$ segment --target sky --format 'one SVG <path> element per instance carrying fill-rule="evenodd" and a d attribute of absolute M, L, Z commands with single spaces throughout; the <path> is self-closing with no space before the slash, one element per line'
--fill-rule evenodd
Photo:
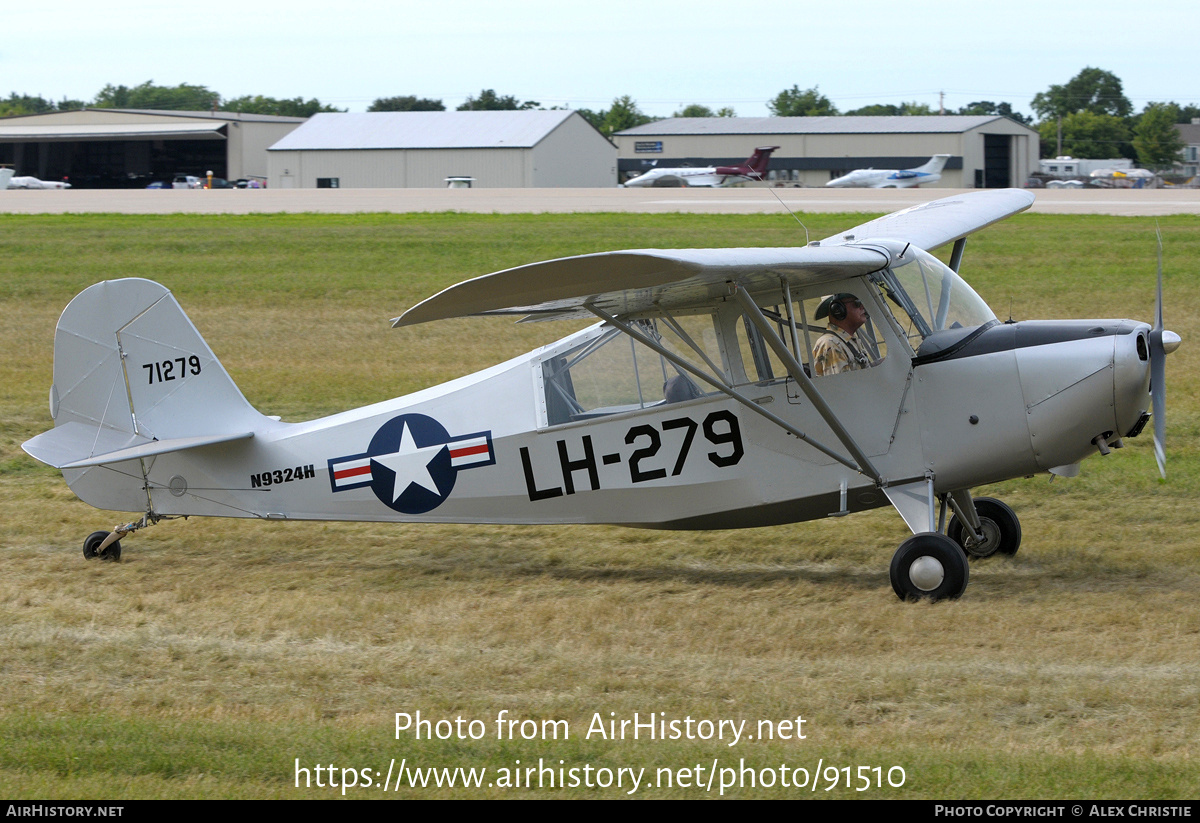
<path fill-rule="evenodd" d="M 743 4 L 703 0 L 610 0 L 589 4 L 547 0 L 435 0 L 418 4 L 404 0 L 290 0 L 206 0 L 184 6 L 153 0 L 60 0 L 47 4 L 21 3 L 5 11 L 6 36 L 0 49 L 0 97 L 10 93 L 89 101 L 106 85 L 203 85 L 227 99 L 248 95 L 312 99 L 350 111 L 364 111 L 376 98 L 404 95 L 441 99 L 449 110 L 484 89 L 553 107 L 604 109 L 618 96 L 629 95 L 648 116 L 665 117 L 690 103 L 733 108 L 739 116 L 768 116 L 767 102 L 785 89 L 818 87 L 842 112 L 874 103 L 917 102 L 953 110 L 975 101 L 1007 102 L 1029 115 L 1032 96 L 1092 65 L 1116 74 L 1138 112 L 1150 101 L 1200 102 L 1200 54 L 1183 24 L 1194 16 L 1193 2 L 1154 0 L 1140 5 L 1096 0 L 946 2 L 806 2 L 802 0 L 757 0 Z"/>

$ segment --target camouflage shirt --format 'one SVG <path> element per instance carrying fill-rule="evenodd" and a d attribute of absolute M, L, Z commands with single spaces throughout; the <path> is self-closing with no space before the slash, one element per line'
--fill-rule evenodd
<path fill-rule="evenodd" d="M 870 367 L 870 362 L 852 336 L 836 326 L 831 325 L 826 333 L 819 338 L 814 346 L 813 357 L 813 371 L 818 376 L 826 376 Z"/>

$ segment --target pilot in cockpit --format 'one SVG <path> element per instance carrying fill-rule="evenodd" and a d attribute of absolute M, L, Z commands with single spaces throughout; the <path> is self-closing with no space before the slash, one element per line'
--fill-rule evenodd
<path fill-rule="evenodd" d="M 866 322 L 869 316 L 863 304 L 853 293 L 837 293 L 823 298 L 815 314 L 817 321 L 828 316 L 828 331 L 817 340 L 813 348 L 813 370 L 818 377 L 869 368 L 877 363 L 870 359 L 856 333 Z"/>

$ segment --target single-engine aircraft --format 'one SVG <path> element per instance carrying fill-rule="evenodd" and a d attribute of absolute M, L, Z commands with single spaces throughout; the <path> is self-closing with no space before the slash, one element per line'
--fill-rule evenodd
<path fill-rule="evenodd" d="M 625 182 L 624 187 L 724 187 L 747 180 L 765 180 L 770 154 L 780 146 L 757 147 L 753 154 L 742 163 L 734 166 L 655 168 Z"/>
<path fill-rule="evenodd" d="M 878 169 L 859 169 L 825 183 L 826 187 L 869 188 L 905 188 L 938 182 L 941 178 L 941 172 L 950 156 L 949 154 L 939 154 L 933 156 L 928 162 L 918 167 L 904 170 Z"/>
<path fill-rule="evenodd" d="M 405 311 L 394 327 L 472 315 L 516 315 L 528 320 L 595 317 L 599 322 L 549 345 L 441 386 L 314 421 L 288 424 L 252 408 L 165 286 L 140 278 L 94 284 L 70 301 L 57 325 L 50 411 L 55 427 L 23 444 L 30 455 L 59 469 L 78 497 L 101 509 L 145 512 L 139 520 L 86 537 L 84 557 L 120 559 L 120 538 L 163 519 L 201 515 L 265 519 L 541 524 L 608 523 L 661 529 L 727 529 L 788 523 L 893 505 L 913 532 L 891 559 L 890 580 L 900 598 L 955 598 L 966 589 L 970 557 L 1014 554 L 1022 541 L 1018 517 L 1000 500 L 971 497 L 974 486 L 1042 472 L 1071 476 L 1090 452 L 1105 453 L 1140 433 L 1153 411 L 1156 456 L 1164 470 L 1164 358 L 1181 340 L 1163 328 L 1161 262 L 1155 325 L 1130 320 L 1000 321 L 958 273 L 967 235 L 1031 206 L 1033 195 L 1017 189 L 966 193 L 915 206 L 799 248 L 648 249 L 584 255 L 521 266 L 459 283 Z M 818 308 L 830 294 L 866 320 L 854 335 L 864 368 L 812 377 Z M 953 243 L 949 266 L 929 251 Z"/>

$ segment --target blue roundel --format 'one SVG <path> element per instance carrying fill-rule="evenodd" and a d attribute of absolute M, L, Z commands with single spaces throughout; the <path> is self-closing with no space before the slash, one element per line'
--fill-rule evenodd
<path fill-rule="evenodd" d="M 380 500 L 394 510 L 408 514 L 422 514 L 439 506 L 453 490 L 457 473 L 451 464 L 450 448 L 446 445 L 451 439 L 445 428 L 433 418 L 419 414 L 406 414 L 394 418 L 380 428 L 372 439 L 367 452 L 372 457 L 372 475 L 371 488 Z"/>

